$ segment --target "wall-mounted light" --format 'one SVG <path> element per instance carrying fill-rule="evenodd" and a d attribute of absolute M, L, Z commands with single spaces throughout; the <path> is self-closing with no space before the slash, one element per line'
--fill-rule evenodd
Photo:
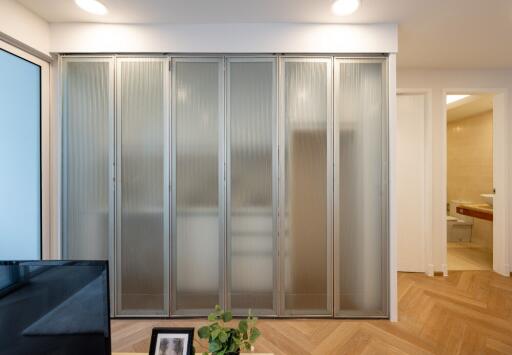
<path fill-rule="evenodd" d="M 360 6 L 361 0 L 333 0 L 331 7 L 332 12 L 336 15 L 341 16 L 349 15 L 355 12 L 359 7 Z"/>
<path fill-rule="evenodd" d="M 97 15 L 104 15 L 108 13 L 108 11 L 105 5 L 104 5 L 100 2 L 96 0 L 74 0 L 77 5 L 78 6 L 85 11 Z"/>

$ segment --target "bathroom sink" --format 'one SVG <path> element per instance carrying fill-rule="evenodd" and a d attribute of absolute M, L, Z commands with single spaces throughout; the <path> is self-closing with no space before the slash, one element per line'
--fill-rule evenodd
<path fill-rule="evenodd" d="M 493 206 L 493 204 L 494 194 L 481 194 L 480 196 L 485 202 L 491 206 Z"/>

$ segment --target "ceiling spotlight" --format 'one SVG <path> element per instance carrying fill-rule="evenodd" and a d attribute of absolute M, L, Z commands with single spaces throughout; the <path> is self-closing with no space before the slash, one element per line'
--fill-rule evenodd
<path fill-rule="evenodd" d="M 333 13 L 336 15 L 341 16 L 349 15 L 353 13 L 359 8 L 361 1 L 362 0 L 333 0 L 331 8 Z"/>
<path fill-rule="evenodd" d="M 103 15 L 107 14 L 108 11 L 106 7 L 100 2 L 96 0 L 74 0 L 77 5 L 78 6 L 85 11 L 97 15 Z"/>

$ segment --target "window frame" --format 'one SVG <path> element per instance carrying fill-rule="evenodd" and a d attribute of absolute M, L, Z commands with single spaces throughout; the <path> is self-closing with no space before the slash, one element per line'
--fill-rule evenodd
<path fill-rule="evenodd" d="M 47 260 L 53 257 L 51 250 L 52 241 L 50 229 L 51 212 L 50 207 L 50 111 L 50 63 L 31 54 L 15 46 L 4 41 L 0 37 L 0 49 L 19 58 L 38 66 L 40 69 L 40 125 L 39 127 L 40 141 L 40 235 L 39 256 L 41 260 Z"/>

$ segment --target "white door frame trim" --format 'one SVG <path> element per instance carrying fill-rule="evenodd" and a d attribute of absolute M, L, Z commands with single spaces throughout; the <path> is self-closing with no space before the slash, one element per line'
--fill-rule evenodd
<path fill-rule="evenodd" d="M 432 199 L 432 191 L 433 187 L 432 182 L 432 94 L 433 96 L 432 89 L 424 88 L 399 88 L 397 91 L 397 95 L 425 95 L 425 123 L 424 127 L 425 133 L 425 154 L 424 161 L 425 165 L 424 170 L 424 194 L 425 198 L 424 205 L 424 214 L 425 228 L 423 241 L 424 257 L 425 264 L 424 267 L 424 271 L 427 276 L 434 276 L 433 245 L 433 229 L 432 208 L 433 204 Z"/>
<path fill-rule="evenodd" d="M 495 196 L 495 205 L 501 206 L 499 215 L 498 224 L 495 217 L 493 224 L 493 270 L 498 273 L 504 276 L 510 276 L 508 224 L 507 219 L 510 203 L 508 198 L 509 194 L 507 182 L 509 167 L 507 146 L 507 142 L 510 137 L 507 128 L 507 114 L 508 90 L 505 88 L 446 88 L 442 90 L 442 109 L 443 109 L 441 134 L 442 136 L 442 144 L 441 189 L 446 192 L 442 194 L 441 205 L 438 206 L 440 211 L 446 211 L 447 195 L 447 113 L 446 95 L 451 94 L 494 94 L 493 103 L 495 109 L 493 112 L 493 181 L 494 187 L 499 194 L 497 200 Z M 441 237 L 443 250 L 441 252 L 443 262 L 442 267 L 444 276 L 448 276 L 447 253 L 447 229 L 443 228 Z M 445 224 L 445 212 L 442 217 Z M 500 112 L 497 115 L 495 111 Z"/>
<path fill-rule="evenodd" d="M 388 116 L 388 171 L 389 176 L 388 189 L 388 197 L 389 211 L 388 215 L 389 221 L 389 234 L 388 245 L 389 251 L 388 255 L 389 271 L 389 318 L 392 323 L 398 321 L 398 302 L 397 279 L 397 256 L 396 211 L 396 141 L 397 119 L 397 92 L 396 63 L 397 55 L 394 53 L 390 53 L 388 59 Z"/>
<path fill-rule="evenodd" d="M 52 214 L 50 201 L 51 197 L 50 182 L 50 133 L 50 66 L 48 61 L 44 60 L 13 44 L 6 41 L 3 34 L 0 38 L 0 47 L 6 51 L 30 62 L 40 67 L 40 86 L 41 90 L 40 95 L 40 135 L 41 139 L 40 143 L 41 185 L 41 244 L 40 246 L 42 259 L 49 259 L 52 257 L 51 250 L 52 239 L 51 234 L 51 216 Z"/>

